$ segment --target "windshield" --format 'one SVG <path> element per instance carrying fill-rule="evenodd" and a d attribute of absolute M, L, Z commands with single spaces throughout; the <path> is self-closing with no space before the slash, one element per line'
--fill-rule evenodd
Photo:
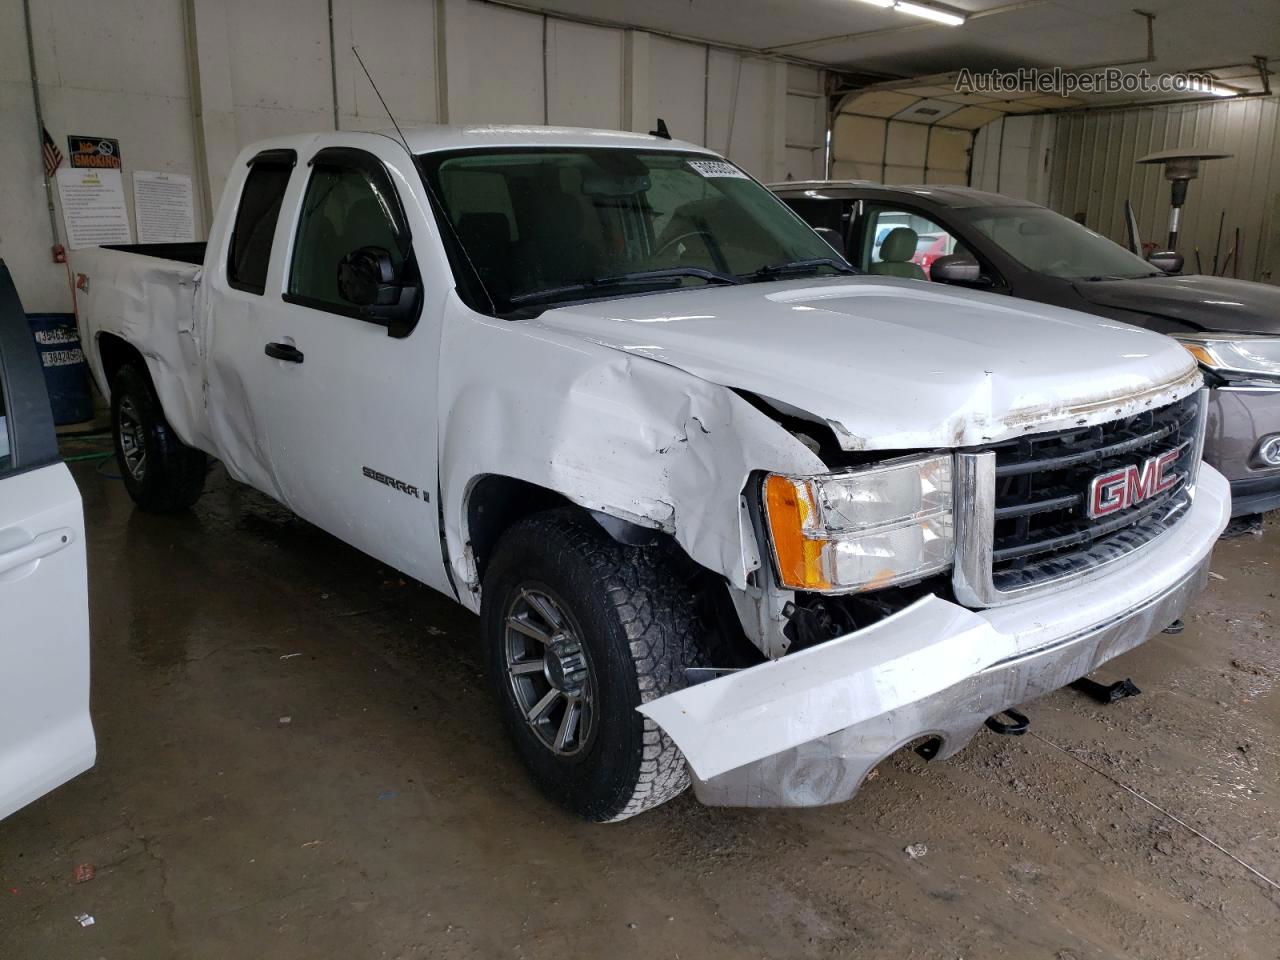
<path fill-rule="evenodd" d="M 1016 206 L 965 211 L 969 222 L 1025 267 L 1034 272 L 1063 279 L 1128 279 L 1159 274 L 1149 263 L 1110 240 L 1067 218 L 1045 208 Z"/>
<path fill-rule="evenodd" d="M 421 168 L 489 299 L 500 314 L 529 305 L 648 292 L 713 283 L 732 283 L 851 271 L 829 245 L 768 191 L 731 164 L 705 155 L 611 149 L 535 148 L 438 153 L 420 156 Z"/>

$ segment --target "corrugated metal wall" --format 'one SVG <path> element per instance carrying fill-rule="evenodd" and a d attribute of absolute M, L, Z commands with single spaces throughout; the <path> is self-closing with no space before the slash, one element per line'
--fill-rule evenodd
<path fill-rule="evenodd" d="M 1237 252 L 1240 278 L 1280 283 L 1280 99 L 1249 99 L 1058 115 L 1049 198 L 1050 207 L 1070 217 L 1082 212 L 1089 227 L 1124 243 L 1123 211 L 1126 198 L 1133 201 L 1143 239 L 1163 246 L 1167 235 L 1170 188 L 1159 165 L 1136 165 L 1136 159 L 1154 151 L 1182 147 L 1229 152 L 1233 158 L 1202 162 L 1200 177 L 1191 183 L 1183 214 L 1179 246 L 1190 272 L 1196 270 L 1195 249 L 1198 244 L 1204 273 L 1209 273 L 1221 217 L 1223 221 L 1220 267 L 1233 243 L 1235 228 L 1241 231 L 1241 250 Z"/>

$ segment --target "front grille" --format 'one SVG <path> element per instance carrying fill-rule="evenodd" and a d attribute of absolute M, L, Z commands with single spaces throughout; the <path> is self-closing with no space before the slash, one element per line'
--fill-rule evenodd
<path fill-rule="evenodd" d="M 984 530 L 970 530 L 985 546 L 980 558 L 972 554 L 966 576 L 982 580 L 988 595 L 981 602 L 1002 602 L 996 597 L 1087 572 L 1125 555 L 1165 532 L 1188 508 L 1201 449 L 1202 403 L 1198 392 L 1172 404 L 1099 425 L 1018 438 L 983 447 L 973 462 L 989 451 L 995 463 L 983 462 L 988 496 L 994 498 L 994 509 Z M 1095 477 L 1141 464 L 1149 458 L 1177 452 L 1166 473 L 1175 481 L 1165 490 L 1108 515 L 1092 518 L 1087 510 L 1091 482 Z"/>

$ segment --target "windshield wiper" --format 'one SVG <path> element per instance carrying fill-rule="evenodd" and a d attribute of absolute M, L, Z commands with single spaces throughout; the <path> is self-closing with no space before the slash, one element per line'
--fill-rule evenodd
<path fill-rule="evenodd" d="M 858 272 L 846 262 L 832 258 L 809 258 L 774 264 L 766 265 L 751 273 L 743 276 L 758 280 L 793 274 L 813 273 L 824 267 L 830 267 L 843 274 L 854 274 Z"/>
<path fill-rule="evenodd" d="M 511 305 L 523 305 L 554 300 L 563 295 L 619 286 L 640 285 L 662 280 L 693 277 L 705 280 L 711 284 L 739 284 L 744 282 L 737 277 L 698 267 L 688 266 L 637 271 L 570 284 L 516 295 L 509 298 Z"/>

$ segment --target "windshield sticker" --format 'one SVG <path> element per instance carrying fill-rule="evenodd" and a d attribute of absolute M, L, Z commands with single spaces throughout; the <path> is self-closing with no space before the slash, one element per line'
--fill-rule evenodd
<path fill-rule="evenodd" d="M 732 164 L 724 161 L 710 160 L 690 160 L 686 162 L 690 168 L 705 178 L 726 178 L 749 179 L 747 175 Z"/>

